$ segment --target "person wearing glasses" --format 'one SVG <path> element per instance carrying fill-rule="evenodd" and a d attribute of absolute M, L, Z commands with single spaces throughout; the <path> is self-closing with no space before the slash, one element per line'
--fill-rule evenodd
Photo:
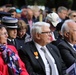
<path fill-rule="evenodd" d="M 74 10 L 70 11 L 70 13 L 68 15 L 69 19 L 71 19 L 75 21 L 76 23 L 76 11 L 72 11 Z"/>
<path fill-rule="evenodd" d="M 45 22 L 37 22 L 33 24 L 31 31 L 31 35 L 33 40 L 29 42 L 25 43 L 25 49 L 19 50 L 19 55 L 22 60 L 25 64 L 27 70 L 30 75 L 66 75 L 62 73 L 64 72 L 62 71 L 64 71 L 62 67 L 63 64 L 61 63 L 63 62 L 60 55 L 58 50 L 57 47 L 56 47 L 49 42 L 51 42 L 50 40 L 51 32 L 50 28 L 50 24 Z M 48 60 L 46 56 L 50 57 L 49 58 Z M 48 55 L 44 52 L 46 51 L 48 54 Z M 52 63 L 52 64 L 50 63 L 51 61 Z M 55 74 L 52 73 L 56 72 L 55 73 Z M 44 48 L 46 49 L 41 49 Z M 52 66 L 53 64 L 53 68 Z M 65 67 L 64 68 L 65 70 Z"/>
<path fill-rule="evenodd" d="M 0 75 L 29 75 L 28 72 L 27 72 L 23 62 L 21 60 L 18 55 L 18 53 L 15 47 L 11 45 L 7 45 L 7 40 L 8 34 L 5 27 L 6 26 L 0 25 Z"/>

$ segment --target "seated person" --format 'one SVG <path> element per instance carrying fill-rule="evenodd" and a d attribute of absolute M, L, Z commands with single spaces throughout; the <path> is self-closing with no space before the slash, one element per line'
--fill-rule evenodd
<path fill-rule="evenodd" d="M 56 41 L 57 37 L 57 33 L 55 32 L 57 24 L 59 23 L 58 19 L 59 17 L 57 13 L 53 12 L 49 14 L 48 14 L 45 20 L 46 22 L 50 24 L 50 28 L 52 32 L 51 35 L 52 33 L 52 38 L 51 36 L 52 41 Z"/>
<path fill-rule="evenodd" d="M 61 22 L 57 24 L 56 29 L 54 32 L 56 33 L 56 37 L 57 37 L 55 41 L 52 41 L 52 45 L 53 43 L 56 47 L 63 39 L 61 32 L 61 29 L 63 22 Z"/>
<path fill-rule="evenodd" d="M 57 47 L 53 46 L 55 45 L 49 44 L 51 42 L 50 38 L 51 34 L 50 28 L 50 24 L 45 22 L 35 22 L 37 23 L 33 24 L 32 28 L 31 33 L 33 39 L 34 40 L 26 43 L 25 44 L 25 48 L 21 50 L 19 50 L 19 54 L 23 62 L 24 62 L 28 72 L 30 75 L 64 75 L 65 66 L 63 69 L 63 62 L 60 55 L 58 50 Z M 48 55 L 49 59 L 46 59 Z M 45 52 L 47 52 L 47 56 L 46 54 Z M 43 47 L 44 49 L 44 50 L 42 49 Z"/>
<path fill-rule="evenodd" d="M 67 67 L 69 67 L 74 63 L 76 62 L 76 48 L 75 50 L 76 47 L 74 46 L 76 43 L 76 25 L 75 21 L 68 19 L 70 20 L 66 20 L 63 24 L 61 28 L 61 32 L 63 37 L 64 38 L 62 42 L 59 43 L 58 47 L 60 51 L 62 57 Z"/>
<path fill-rule="evenodd" d="M 17 38 L 16 40 L 17 34 L 18 25 L 17 22 L 18 24 L 18 19 L 16 18 L 4 16 L 3 18 L 2 16 L 2 24 L 3 24 L 7 27 L 8 37 L 7 41 L 8 45 L 12 45 L 16 47 L 17 50 L 21 49 L 23 46 L 21 42 L 20 44 L 20 42 Z"/>
<path fill-rule="evenodd" d="M 32 40 L 32 39 L 29 34 L 26 33 L 26 32 L 28 28 L 26 27 L 28 27 L 24 20 L 20 20 L 22 19 L 18 20 L 18 27 L 19 27 L 17 31 L 17 39 L 22 40 L 23 40 L 24 44 L 25 43 L 29 41 Z"/>
<path fill-rule="evenodd" d="M 20 59 L 18 55 L 17 51 L 14 46 L 8 45 L 7 44 L 7 39 L 8 35 L 6 29 L 3 25 L 0 25 L 0 75 L 29 75 L 28 72 L 27 72 L 25 67 L 23 63 Z"/>

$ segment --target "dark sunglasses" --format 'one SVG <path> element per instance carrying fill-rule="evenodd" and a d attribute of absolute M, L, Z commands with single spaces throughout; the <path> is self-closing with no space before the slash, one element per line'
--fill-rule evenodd
<path fill-rule="evenodd" d="M 72 15 L 72 17 L 76 17 L 76 15 Z"/>

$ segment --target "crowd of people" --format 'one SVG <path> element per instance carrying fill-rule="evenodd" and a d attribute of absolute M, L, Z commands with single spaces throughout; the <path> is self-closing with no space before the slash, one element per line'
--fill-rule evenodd
<path fill-rule="evenodd" d="M 70 9 L 70 10 L 63 6 L 58 7 L 57 11 L 54 11 L 42 10 L 38 8 L 36 9 L 30 8 L 26 6 L 24 6 L 20 9 L 19 9 L 15 7 L 10 7 L 2 6 L 4 7 L 0 7 L 0 75 L 67 75 L 66 72 L 66 71 L 72 64 L 76 62 L 76 25 L 76 11 Z"/>

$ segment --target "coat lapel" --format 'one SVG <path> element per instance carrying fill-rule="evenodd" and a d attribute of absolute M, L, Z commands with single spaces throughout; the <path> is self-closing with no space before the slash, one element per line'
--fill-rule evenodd
<path fill-rule="evenodd" d="M 65 44 L 69 49 L 74 56 L 75 58 L 76 56 L 76 51 L 74 50 L 73 49 L 71 45 L 66 41 L 64 39 L 65 43 Z"/>
<path fill-rule="evenodd" d="M 32 52 L 33 53 L 35 58 L 41 66 L 43 69 L 45 73 L 45 69 L 44 64 L 38 51 L 33 41 L 32 41 L 30 46 L 32 47 L 30 47 Z M 38 58 L 36 58 L 36 54 L 35 53 L 36 53 L 38 54 Z"/>

